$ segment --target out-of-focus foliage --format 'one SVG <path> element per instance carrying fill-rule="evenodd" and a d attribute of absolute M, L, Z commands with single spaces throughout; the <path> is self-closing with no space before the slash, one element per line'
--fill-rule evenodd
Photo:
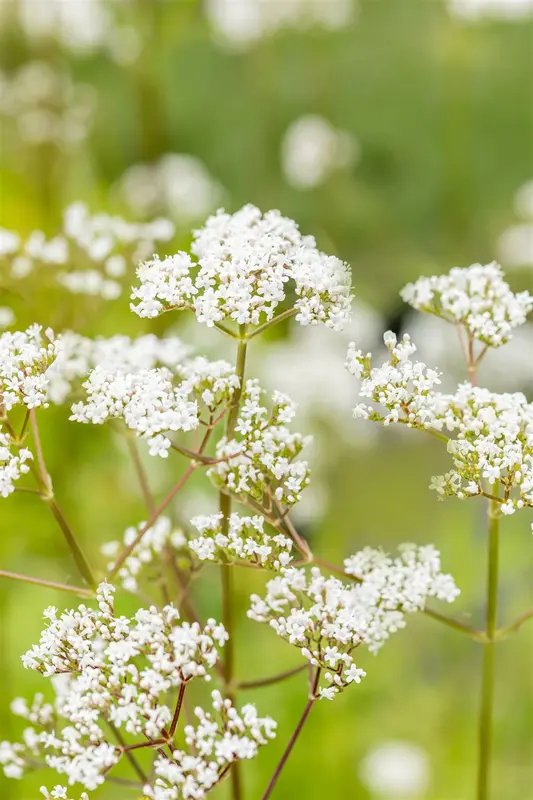
<path fill-rule="evenodd" d="M 264 209 L 277 208 L 317 237 L 320 246 L 351 264 L 356 296 L 376 311 L 365 310 L 366 337 L 378 314 L 397 330 L 405 323 L 398 291 L 409 279 L 497 257 L 499 237 L 512 224 L 533 224 L 513 202 L 516 190 L 533 177 L 533 24 L 531 16 L 481 11 L 483 4 L 450 2 L 360 0 L 346 25 L 297 24 L 233 43 L 216 31 L 214 11 L 225 3 L 195 0 L 68 0 L 62 5 L 79 6 L 79 18 L 62 18 L 36 33 L 43 7 L 57 0 L 0 1 L 0 226 L 25 235 L 38 227 L 54 235 L 66 204 L 83 199 L 92 209 L 130 216 L 148 206 L 151 213 L 169 213 L 178 227 L 174 246 L 187 247 L 190 227 L 222 201 L 231 211 L 250 201 Z M 278 798 L 370 798 L 364 756 L 386 740 L 403 740 L 423 748 L 424 800 L 460 800 L 472 796 L 479 646 L 420 617 L 373 662 L 367 680 L 331 705 L 320 702 L 277 787 Z M 335 395 L 323 419 L 306 423 L 320 436 L 315 468 L 318 500 L 310 503 L 306 531 L 322 557 L 338 562 L 359 547 L 378 543 L 388 549 L 400 541 L 434 542 L 462 590 L 456 613 L 481 624 L 485 525 L 479 506 L 452 502 L 440 505 L 426 487 L 445 462 L 436 447 L 412 437 L 386 436 L 362 440 L 350 415 L 350 383 L 333 384 L 326 376 L 322 393 Z M 56 491 L 95 562 L 101 543 L 118 538 L 145 513 L 128 457 L 111 431 L 73 425 L 61 409 L 43 414 L 43 439 Z M 529 800 L 533 783 L 532 627 L 499 647 L 494 800 Z M 187 340 L 191 329 L 170 314 L 151 322 L 130 314 L 126 295 L 109 302 L 71 296 L 56 286 L 41 287 L 37 272 L 16 283 L 0 268 L 0 306 L 13 308 L 19 328 L 35 321 L 92 335 L 160 333 L 173 327 Z M 40 689 L 39 678 L 22 670 L 18 656 L 39 637 L 41 608 L 50 603 L 65 605 L 65 599 L 34 586 L 0 583 L 1 738 L 17 737 L 8 707 L 11 697 Z M 12 496 L 0 506 L 0 567 L 59 580 L 74 578 L 68 555 L 46 511 L 29 496 Z M 287 129 L 304 116 L 317 115 L 351 138 L 352 158 L 334 158 L 316 185 L 297 188 L 284 171 Z M 279 738 L 244 772 L 248 798 L 260 796 L 306 699 L 304 682 L 295 680 L 249 694 L 279 723 Z M 506 620 L 533 601 L 532 539 L 521 518 L 506 520 L 502 548 L 501 616 Z M 295 368 L 316 396 L 317 374 L 327 376 L 333 353 L 342 371 L 345 338 L 305 348 L 302 335 L 285 328 L 271 345 L 283 353 L 287 381 Z M 293 665 L 291 649 L 241 615 L 237 635 L 237 663 L 259 677 Z M 168 193 L 168 205 L 129 203 L 123 175 L 137 165 L 159 164 L 157 192 Z M 202 196 L 191 197 L 172 181 L 189 183 L 192 160 L 165 185 L 165 155 L 191 155 L 204 166 Z M 521 339 L 521 359 L 499 372 L 499 383 L 514 391 L 532 385 L 533 340 Z M 6 800 L 26 800 L 37 795 L 42 775 L 19 782 L 0 779 L 0 796 Z M 13 77 L 32 61 L 63 78 L 47 93 L 42 70 L 12 89 Z M 61 109 L 74 100 L 70 85 L 78 85 L 90 109 L 65 127 Z M 202 612 L 218 614 L 216 593 L 207 580 L 194 589 Z M 161 495 L 173 479 L 162 466 L 146 459 L 154 490 Z M 128 191 L 149 194 L 152 170 L 137 171 Z M 236 590 L 243 610 L 257 579 L 240 574 Z M 180 501 L 183 514 L 208 512 L 201 495 Z M 522 267 L 509 276 L 513 287 L 533 288 L 531 272 Z M 221 348 L 216 332 L 189 342 L 200 350 Z M 94 4 L 109 16 L 88 22 L 81 10 Z M 428 328 L 423 357 L 430 363 L 434 333 Z M 270 381 L 284 389 L 273 377 L 276 359 L 269 359 Z M 35 97 L 48 111 L 35 118 Z M 533 261 L 528 251 L 517 263 Z M 119 797 L 115 786 L 104 797 Z M 192 178 L 190 193 L 201 191 Z M 484 376 L 490 382 L 490 360 Z"/>

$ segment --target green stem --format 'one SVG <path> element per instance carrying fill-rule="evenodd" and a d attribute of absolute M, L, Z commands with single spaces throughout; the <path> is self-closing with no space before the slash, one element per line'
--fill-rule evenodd
<path fill-rule="evenodd" d="M 60 528 L 71 551 L 74 560 L 82 576 L 89 586 L 95 588 L 97 583 L 95 578 L 85 556 L 78 543 L 76 538 L 61 509 L 58 505 L 54 498 L 45 497 L 44 499 L 50 509 Z"/>
<path fill-rule="evenodd" d="M 494 658 L 495 636 L 497 621 L 498 587 L 499 553 L 499 516 L 498 503 L 495 497 L 491 502 L 489 509 L 489 531 L 487 587 L 486 634 L 487 639 L 484 644 L 482 671 L 482 683 L 481 704 L 479 720 L 479 746 L 477 792 L 477 800 L 488 800 L 490 793 L 490 773 L 492 753 L 493 713 L 494 683 Z"/>
<path fill-rule="evenodd" d="M 247 348 L 247 342 L 244 337 L 245 337 L 246 326 L 240 326 L 240 332 L 242 337 L 239 341 L 238 345 L 236 367 L 236 374 L 239 379 L 239 386 L 234 392 L 228 417 L 226 434 L 228 439 L 232 439 L 234 432 L 238 417 L 244 386 L 244 378 L 246 362 Z"/>
<path fill-rule="evenodd" d="M 230 638 L 225 647 L 224 676 L 225 688 L 229 698 L 234 704 L 236 691 L 232 688 L 234 667 L 233 622 L 233 576 L 231 566 L 221 566 L 222 592 L 222 620 Z M 239 325 L 240 338 L 238 346 L 236 364 L 236 374 L 239 379 L 239 385 L 234 393 L 227 420 L 226 433 L 228 441 L 233 438 L 238 417 L 243 390 L 247 350 L 246 333 L 246 325 Z M 228 533 L 232 502 L 230 495 L 220 491 L 219 499 L 220 510 L 223 515 L 221 531 L 224 535 Z M 242 790 L 239 765 L 236 761 L 231 771 L 232 792 L 233 800 L 241 800 Z"/>
<path fill-rule="evenodd" d="M 298 313 L 298 309 L 290 308 L 280 314 L 276 316 L 272 319 L 256 328 L 250 335 L 249 333 L 248 339 L 251 339 L 261 334 L 269 328 L 285 320 L 293 317 Z"/>

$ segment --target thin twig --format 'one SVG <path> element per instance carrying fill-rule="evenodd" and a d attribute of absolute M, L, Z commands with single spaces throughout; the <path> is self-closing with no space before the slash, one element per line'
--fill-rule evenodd
<path fill-rule="evenodd" d="M 295 730 L 292 735 L 280 761 L 269 783 L 265 792 L 262 797 L 262 800 L 267 800 L 270 796 L 288 759 L 306 721 L 314 705 L 318 698 L 316 692 L 317 692 L 320 675 L 320 668 L 317 668 L 314 684 L 310 696 Z"/>
<path fill-rule="evenodd" d="M 49 588 L 56 590 L 68 592 L 83 597 L 93 598 L 95 596 L 93 591 L 81 587 L 71 586 L 64 584 L 37 578 L 4 570 L 0 570 L 0 578 L 3 578 L 20 581 Z"/>
<path fill-rule="evenodd" d="M 253 332 L 248 335 L 248 341 L 255 337 L 261 334 L 269 328 L 281 322 L 294 316 L 298 313 L 298 309 L 294 308 L 291 308 L 276 316 L 272 319 L 256 328 Z"/>
<path fill-rule="evenodd" d="M 150 514 L 153 514 L 155 510 L 155 503 L 153 495 L 150 489 L 145 469 L 142 462 L 135 438 L 128 432 L 126 435 L 127 444 L 138 480 L 143 495 L 144 501 Z"/>
<path fill-rule="evenodd" d="M 240 690 L 246 690 L 260 688 L 272 685 L 281 682 L 298 674 L 307 669 L 308 665 L 307 664 L 303 664 L 291 669 L 270 677 L 253 681 L 242 682 L 237 684 L 237 688 Z"/>
<path fill-rule="evenodd" d="M 131 544 L 126 547 L 121 553 L 115 562 L 108 575 L 108 580 L 112 579 L 135 548 L 146 533 L 153 525 L 178 492 L 181 490 L 196 468 L 196 464 L 190 464 L 189 466 L 161 503 L 157 507 L 154 512 L 143 526 Z"/>
<path fill-rule="evenodd" d="M 169 732 L 169 738 L 173 737 L 178 723 L 183 701 L 184 696 L 186 688 L 186 682 L 182 682 L 180 685 L 178 696 L 174 713 Z"/>
<path fill-rule="evenodd" d="M 514 621 L 508 625 L 502 628 L 495 632 L 495 639 L 498 640 L 505 638 L 509 634 L 516 631 L 525 623 L 531 619 L 533 619 L 533 609 L 531 609 L 526 612 L 520 616 Z"/>
<path fill-rule="evenodd" d="M 426 615 L 444 624 L 449 627 L 466 634 L 475 641 L 485 643 L 486 641 L 486 635 L 483 631 L 479 631 L 454 618 L 447 616 L 427 607 L 421 610 Z"/>
<path fill-rule="evenodd" d="M 291 538 L 300 552 L 308 562 L 313 559 L 313 555 L 309 546 L 305 539 L 299 534 L 289 517 L 277 499 L 273 497 L 273 502 L 282 518 Z"/>
<path fill-rule="evenodd" d="M 136 760 L 132 753 L 128 752 L 126 743 L 117 727 L 107 719 L 107 724 L 113 733 L 131 766 L 139 777 L 143 784 L 147 784 L 148 778 Z"/>
<path fill-rule="evenodd" d="M 92 588 L 96 588 L 96 580 L 85 556 L 64 514 L 54 496 L 51 482 L 44 458 L 39 432 L 35 409 L 30 409 L 30 420 L 39 469 L 39 476 L 36 476 L 43 499 L 49 507 L 61 530 L 66 540 L 76 564 L 83 578 Z"/>

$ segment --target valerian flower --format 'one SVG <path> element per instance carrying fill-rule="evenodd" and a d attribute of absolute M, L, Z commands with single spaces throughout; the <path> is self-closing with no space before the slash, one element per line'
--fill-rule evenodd
<path fill-rule="evenodd" d="M 248 616 L 256 621 L 268 623 L 279 636 L 298 648 L 311 665 L 321 669 L 322 681 L 319 696 L 330 699 L 353 682 L 359 683 L 366 673 L 355 664 L 354 653 L 363 644 L 375 654 L 390 635 L 405 626 L 405 614 L 423 609 L 429 596 L 451 603 L 459 593 L 451 576 L 441 574 L 439 553 L 433 548 L 403 545 L 400 557 L 393 559 L 379 551 L 368 548 L 345 561 L 346 572 L 356 580 L 350 585 L 334 577 L 326 578 L 316 566 L 309 570 L 290 567 L 268 583 L 266 597 L 252 596 Z"/>
<path fill-rule="evenodd" d="M 450 322 L 463 326 L 469 336 L 493 347 L 497 347 L 506 343 L 511 337 L 513 328 L 523 324 L 528 314 L 533 308 L 533 297 L 526 291 L 515 294 L 504 280 L 502 269 L 495 261 L 487 265 L 475 264 L 465 269 L 454 268 L 446 275 L 419 278 L 415 283 L 409 284 L 402 290 L 401 295 L 404 300 L 416 309 L 435 314 Z"/>
<path fill-rule="evenodd" d="M 440 384 L 440 372 L 429 368 L 421 362 L 414 361 L 410 358 L 417 350 L 407 333 L 399 343 L 394 333 L 388 331 L 383 337 L 390 354 L 389 361 L 378 367 L 373 367 L 371 354 L 364 354 L 352 343 L 349 347 L 346 366 L 349 371 L 361 381 L 359 392 L 360 396 L 372 400 L 377 407 L 362 403 L 354 408 L 354 417 L 381 421 L 385 426 L 395 421 L 414 427 L 425 428 L 430 427 L 439 428 L 438 415 L 442 409 L 439 405 L 440 399 L 434 388 Z M 378 406 L 383 406 L 387 413 L 381 413 Z"/>
<path fill-rule="evenodd" d="M 58 338 L 56 359 L 47 371 L 46 376 L 48 383 L 47 391 L 48 399 L 55 404 L 62 404 L 71 393 L 79 389 L 82 379 L 87 378 L 92 369 L 99 367 L 106 372 L 125 370 L 151 369 L 164 366 L 175 372 L 190 354 L 191 350 L 177 335 L 160 338 L 151 333 L 133 338 L 122 335 L 116 335 L 108 338 L 100 337 L 92 339 L 71 331 L 65 331 Z"/>
<path fill-rule="evenodd" d="M 309 484 L 309 469 L 306 461 L 299 460 L 298 456 L 310 439 L 298 433 L 292 433 L 287 426 L 295 416 L 296 406 L 287 396 L 279 392 L 274 392 L 272 413 L 260 404 L 262 391 L 257 380 L 252 379 L 246 382 L 234 438 L 230 439 L 224 438 L 218 443 L 216 453 L 220 461 L 208 470 L 208 474 L 216 485 L 240 497 L 249 498 L 262 503 L 265 492 L 274 500 L 286 506 L 291 506 L 300 500 L 302 490 Z"/>
<path fill-rule="evenodd" d="M 109 371 L 104 367 L 96 367 L 83 385 L 87 393 L 87 400 L 73 405 L 71 419 L 84 423 L 103 424 L 107 419 L 118 418 L 123 420 L 126 426 L 148 441 L 151 455 L 167 457 L 171 443 L 170 432 L 186 432 L 194 430 L 199 426 L 203 409 L 211 416 L 219 406 L 227 407 L 239 382 L 233 366 L 224 361 L 211 362 L 200 357 L 183 363 L 173 372 L 166 367 L 133 370 L 122 368 Z"/>
<path fill-rule="evenodd" d="M 48 800 L 75 800 L 69 797 L 70 793 L 66 787 L 59 785 L 55 785 L 49 793 L 47 787 L 43 786 L 40 787 L 40 793 Z M 79 800 L 90 800 L 86 792 L 82 792 L 80 796 Z"/>
<path fill-rule="evenodd" d="M 191 250 L 197 261 L 185 252 L 179 252 L 162 260 L 155 258 L 140 265 L 137 273 L 140 284 L 132 293 L 132 310 L 142 317 L 155 317 L 172 308 L 194 311 L 198 320 L 210 327 L 227 319 L 242 325 L 256 325 L 272 320 L 279 305 L 285 301 L 290 286 L 296 296 L 293 305 L 297 321 L 304 325 L 322 323 L 339 330 L 349 318 L 351 299 L 348 267 L 334 256 L 328 256 L 318 250 L 312 236 L 302 236 L 296 224 L 276 211 L 270 211 L 263 215 L 255 206 L 247 205 L 232 216 L 221 211 L 208 219 L 204 227 L 196 231 Z"/>
<path fill-rule="evenodd" d="M 442 498 L 456 496 L 461 499 L 491 493 L 493 485 L 501 485 L 503 492 L 499 499 L 501 513 L 509 515 L 521 507 L 533 505 L 533 406 L 522 393 L 501 394 L 464 382 L 450 395 L 435 390 L 440 383 L 440 373 L 419 362 L 413 362 L 410 357 L 417 349 L 406 334 L 398 344 L 395 335 L 389 332 L 384 337 L 391 354 L 390 361 L 380 367 L 373 368 L 370 354 L 364 355 L 352 345 L 348 354 L 347 368 L 362 380 L 360 394 L 371 399 L 375 405 L 360 404 L 354 410 L 354 416 L 386 424 L 397 423 L 439 434 L 453 460 L 453 468 L 445 474 L 432 478 L 430 486 Z"/>
<path fill-rule="evenodd" d="M 207 516 L 197 516 L 191 520 L 191 524 L 199 531 L 200 535 L 187 543 L 201 561 L 211 561 L 222 564 L 228 564 L 243 561 L 259 567 L 278 571 L 289 564 L 292 559 L 292 540 L 282 534 L 269 535 L 264 529 L 264 518 L 258 515 L 251 517 L 234 513 L 230 515 L 227 533 L 222 530 L 223 513 L 219 513 Z"/>
<path fill-rule="evenodd" d="M 15 489 L 15 484 L 21 476 L 28 473 L 30 468 L 28 462 L 32 460 L 33 456 L 32 452 L 27 448 L 21 447 L 13 441 L 10 435 L 1 431 L 0 426 L 0 496 L 4 498 L 9 496 Z"/>
<path fill-rule="evenodd" d="M 45 405 L 47 401 L 47 371 L 57 354 L 57 346 L 52 330 L 47 330 L 44 334 L 40 325 L 32 325 L 25 331 L 5 332 L 0 335 L 0 412 L 8 412 L 16 405 L 21 404 L 30 409 Z"/>
<path fill-rule="evenodd" d="M 158 758 L 153 766 L 157 777 L 154 784 L 144 787 L 144 795 L 151 800 L 171 800 L 175 798 L 201 798 L 220 782 L 231 765 L 237 761 L 252 759 L 257 755 L 259 748 L 275 737 L 276 723 L 269 717 L 260 718 L 254 705 L 248 703 L 238 712 L 229 699 L 224 699 L 217 690 L 212 695 L 212 711 L 207 712 L 199 706 L 193 711 L 198 720 L 197 727 L 189 724 L 185 728 L 185 740 L 188 750 L 173 750 L 171 759 L 164 757 Z"/>
<path fill-rule="evenodd" d="M 52 679 L 57 695 L 53 704 L 45 703 L 40 695 L 30 706 L 19 698 L 12 706 L 13 711 L 33 725 L 24 731 L 24 744 L 3 744 L 0 750 L 0 760 L 8 776 L 19 777 L 25 767 L 38 756 L 59 773 L 67 776 L 69 784 L 76 782 L 92 791 L 102 784 L 108 771 L 120 760 L 124 750 L 108 741 L 108 734 L 102 724 L 106 722 L 145 742 L 165 736 L 172 719 L 172 712 L 168 704 L 169 693 L 197 678 L 208 680 L 218 658 L 217 646 L 222 648 L 228 637 L 223 626 L 210 619 L 203 628 L 199 623 L 180 622 L 178 611 L 173 607 L 141 609 L 131 618 L 116 615 L 113 606 L 113 587 L 105 583 L 99 586 L 97 594 L 98 611 L 83 606 L 59 615 L 53 606 L 44 612 L 49 624 L 42 633 L 40 641 L 22 657 L 24 666 Z"/>

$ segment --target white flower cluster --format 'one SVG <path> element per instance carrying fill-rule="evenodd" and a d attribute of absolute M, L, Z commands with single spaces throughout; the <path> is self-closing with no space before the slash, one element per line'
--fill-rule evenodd
<path fill-rule="evenodd" d="M 117 187 L 118 191 L 132 212 L 142 217 L 150 217 L 159 213 L 167 214 L 182 225 L 201 220 L 219 206 L 223 196 L 223 190 L 211 175 L 202 161 L 192 155 L 184 154 L 170 153 L 161 157 L 155 164 L 137 164 L 129 167 L 119 180 Z"/>
<path fill-rule="evenodd" d="M 97 366 L 83 384 L 88 396 L 87 400 L 73 405 L 71 419 L 78 422 L 100 424 L 111 418 L 122 418 L 127 427 L 148 441 L 150 454 L 167 457 L 172 442 L 165 433 L 194 430 L 200 425 L 202 402 L 212 415 L 219 405 L 228 405 L 239 382 L 231 365 L 223 361 L 210 362 L 200 357 L 183 362 L 180 371 L 182 380 L 175 386 L 174 381 L 175 375 L 166 367 L 133 371 L 121 369 L 110 371 Z"/>
<path fill-rule="evenodd" d="M 248 703 L 238 712 L 229 699 L 224 700 L 217 690 L 212 693 L 212 713 L 197 707 L 194 712 L 199 721 L 197 726 L 189 725 L 185 726 L 185 741 L 190 751 L 174 750 L 172 759 L 159 757 L 154 764 L 156 779 L 154 785 L 145 787 L 144 796 L 153 800 L 175 800 L 191 798 L 202 798 L 222 780 L 233 763 L 240 760 L 251 759 L 257 755 L 259 748 L 275 737 L 276 722 L 268 717 L 260 718 L 254 705 Z"/>
<path fill-rule="evenodd" d="M 286 536 L 279 534 L 271 536 L 264 531 L 264 519 L 260 516 L 242 516 L 233 512 L 229 519 L 229 528 L 227 534 L 222 532 L 223 513 L 211 515 L 194 517 L 190 522 L 202 535 L 189 541 L 189 546 L 196 554 L 200 560 L 216 561 L 217 563 L 230 564 L 240 560 L 268 569 L 278 570 L 288 566 L 292 558 L 292 541 Z"/>
<path fill-rule="evenodd" d="M 6 259 L 13 279 L 24 279 L 38 267 L 40 280 L 50 279 L 75 294 L 83 294 L 111 300 L 119 296 L 127 279 L 128 264 L 152 255 L 156 248 L 156 243 L 169 241 L 174 236 L 174 225 L 167 219 L 157 219 L 150 223 L 132 223 L 120 218 L 102 214 L 91 215 L 85 204 L 76 202 L 65 210 L 62 229 L 55 237 L 48 239 L 42 231 L 33 231 L 25 241 L 21 241 L 17 234 L 5 230 L 0 232 L 0 256 Z"/>
<path fill-rule="evenodd" d="M 262 504 L 266 492 L 284 506 L 292 506 L 300 500 L 301 492 L 309 483 L 309 469 L 306 461 L 297 460 L 303 448 L 311 439 L 298 433 L 291 433 L 287 426 L 295 416 L 296 406 L 287 396 L 275 391 L 273 395 L 273 408 L 269 417 L 267 408 L 260 404 L 262 391 L 257 380 L 247 380 L 235 431 L 235 438 L 228 441 L 225 437 L 218 443 L 216 453 L 220 462 L 209 469 L 208 474 L 217 486 L 238 496 L 248 497 Z"/>
<path fill-rule="evenodd" d="M 311 665 L 321 669 L 325 685 L 319 691 L 320 696 L 330 699 L 353 682 L 359 683 L 366 673 L 355 665 L 354 652 L 361 645 L 366 645 L 371 652 L 377 652 L 390 635 L 405 626 L 405 614 L 423 609 L 427 598 L 434 597 L 451 603 L 459 593 L 452 578 L 441 574 L 439 553 L 433 548 L 404 545 L 400 557 L 393 559 L 379 551 L 368 548 L 345 561 L 346 571 L 358 580 L 351 586 L 334 577 L 325 578 L 316 566 L 308 573 L 305 569 L 289 568 L 268 583 L 265 599 L 253 594 L 248 616 L 259 622 L 267 622 L 279 636 L 298 648 Z"/>
<path fill-rule="evenodd" d="M 495 483 L 503 488 L 500 507 L 501 513 L 510 514 L 525 506 L 533 506 L 533 406 L 521 393 L 499 394 L 466 383 L 458 387 L 456 394 L 445 396 L 447 408 L 441 419 L 444 428 L 455 434 L 455 438 L 448 440 L 447 449 L 453 460 L 454 468 L 445 475 L 433 478 L 431 486 L 442 497 L 455 495 L 460 498 L 476 496 L 484 492 L 489 492 Z"/>
<path fill-rule="evenodd" d="M 199 424 L 197 403 L 189 399 L 188 395 L 173 385 L 172 373 L 165 368 L 138 371 L 134 373 L 121 371 L 108 372 L 98 367 L 91 372 L 87 381 L 83 385 L 87 392 L 87 400 L 73 405 L 71 419 L 83 423 L 102 424 L 111 418 L 121 418 L 130 430 L 134 430 L 148 442 L 150 455 L 167 457 L 172 442 L 164 433 L 195 430 Z"/>
<path fill-rule="evenodd" d="M 144 335 L 133 339 L 123 335 L 117 335 L 107 338 L 100 337 L 92 339 L 71 331 L 65 331 L 57 340 L 57 357 L 46 373 L 48 384 L 47 394 L 50 401 L 55 404 L 62 404 L 72 391 L 79 388 L 79 380 L 87 377 L 91 370 L 98 367 L 107 372 L 112 372 L 121 369 L 126 370 L 151 369 L 158 366 L 164 366 L 176 372 L 191 351 L 178 336 L 159 338 L 153 334 Z"/>
<path fill-rule="evenodd" d="M 140 573 L 165 553 L 168 549 L 172 551 L 182 548 L 186 545 L 186 539 L 182 531 L 174 527 L 170 519 L 165 516 L 160 516 L 144 534 L 139 542 L 124 562 L 116 575 L 125 590 L 132 592 L 137 592 Z M 141 522 L 137 527 L 129 527 L 124 534 L 122 546 L 127 547 L 134 542 L 138 534 L 145 526 L 145 522 Z M 101 547 L 102 554 L 113 559 L 118 556 L 121 546 L 120 541 L 111 541 Z M 114 566 L 114 560 L 108 566 L 108 570 Z"/>
<path fill-rule="evenodd" d="M 276 211 L 270 211 L 263 215 L 255 206 L 247 205 L 231 216 L 221 211 L 208 219 L 204 227 L 196 232 L 191 249 L 199 263 L 194 262 L 188 254 L 181 252 L 161 260 L 156 258 L 140 265 L 137 272 L 140 284 L 132 293 L 132 310 L 142 317 L 155 317 L 172 308 L 193 310 L 198 320 L 210 326 L 228 319 L 241 324 L 257 325 L 263 321 L 272 319 L 279 304 L 286 300 L 288 283 L 294 283 L 296 318 L 303 325 L 322 323 L 339 330 L 349 318 L 351 301 L 349 272 L 347 266 L 334 256 L 327 256 L 318 250 L 313 237 L 302 236 L 296 224 Z"/>
<path fill-rule="evenodd" d="M 12 442 L 11 437 L 6 433 L 2 432 L 0 420 L 0 497 L 7 498 L 15 489 L 15 484 L 22 475 L 28 473 L 29 469 L 27 462 L 33 458 L 33 454 L 29 449 L 19 447 L 16 443 Z"/>
<path fill-rule="evenodd" d="M 30 409 L 47 404 L 47 381 L 46 372 L 56 356 L 57 348 L 52 330 L 48 330 L 43 334 L 41 326 L 34 324 L 25 331 L 7 332 L 0 334 L 0 413 L 10 411 L 15 405 L 22 404 Z"/>
<path fill-rule="evenodd" d="M 429 368 L 421 362 L 412 362 L 411 357 L 417 349 L 406 333 L 399 343 L 395 334 L 389 331 L 384 336 L 384 341 L 390 354 L 389 361 L 378 367 L 372 367 L 372 358 L 370 353 L 365 355 L 351 343 L 349 347 L 346 365 L 348 371 L 361 381 L 359 392 L 360 396 L 371 400 L 376 404 L 384 406 L 388 413 L 383 415 L 373 406 L 362 403 L 355 407 L 353 416 L 380 422 L 386 425 L 395 422 L 404 423 L 411 427 L 429 428 L 439 426 L 436 422 L 437 413 L 440 409 L 435 387 L 440 384 L 440 372 Z"/>
<path fill-rule="evenodd" d="M 359 147 L 355 139 L 350 133 L 336 129 L 328 120 L 317 115 L 306 115 L 295 120 L 286 131 L 282 145 L 282 164 L 283 172 L 288 183 L 298 189 L 305 190 L 321 185 L 336 170 L 348 167 L 357 160 Z"/>
<path fill-rule="evenodd" d="M 503 279 L 502 269 L 496 262 L 486 265 L 476 264 L 464 269 L 454 268 L 446 275 L 419 278 L 415 283 L 409 284 L 402 290 L 401 295 L 404 300 L 416 309 L 435 314 L 450 322 L 463 326 L 469 336 L 495 348 L 511 339 L 512 329 L 525 323 L 527 315 L 533 308 L 533 297 L 526 291 L 515 294 Z"/>
<path fill-rule="evenodd" d="M 281 2 L 277 0 L 209 0 L 206 6 L 208 17 L 216 35 L 223 45 L 239 50 L 249 48 L 262 39 L 284 29 L 305 29 L 311 26 L 318 26 L 333 31 L 341 29 L 349 25 L 355 19 L 357 4 L 356 0 L 285 0 Z"/>
<path fill-rule="evenodd" d="M 69 793 L 66 787 L 59 785 L 55 785 L 50 793 L 47 788 L 48 787 L 42 786 L 40 788 L 40 793 L 48 800 L 73 800 L 73 798 L 69 798 L 68 795 Z M 80 796 L 80 800 L 90 800 L 86 792 L 82 792 Z"/>
<path fill-rule="evenodd" d="M 25 64 L 12 74 L 4 74 L 0 72 L 0 116 L 13 120 L 16 124 L 17 140 L 28 145 L 54 144 L 61 148 L 72 148 L 84 140 L 90 132 L 96 104 L 96 93 L 90 85 L 74 83 L 67 73 L 55 71 L 47 62 L 33 61 Z M 6 125 L 5 132 L 10 132 Z"/>
<path fill-rule="evenodd" d="M 391 355 L 390 361 L 378 368 L 371 368 L 371 354 L 365 356 L 352 345 L 348 355 L 347 368 L 361 380 L 360 394 L 385 407 L 387 413 L 383 415 L 376 407 L 360 403 L 354 410 L 354 416 L 372 420 L 383 424 L 400 423 L 411 427 L 438 432 L 446 442 L 448 453 L 452 456 L 454 468 L 445 474 L 432 478 L 431 487 L 442 497 L 456 496 L 461 499 L 491 493 L 494 484 L 501 486 L 500 509 L 505 515 L 525 506 L 533 506 L 533 406 L 522 393 L 500 394 L 468 383 L 461 384 L 453 394 L 440 393 L 434 388 L 440 384 L 439 372 L 429 369 L 421 362 L 411 362 L 410 357 L 416 349 L 406 333 L 401 343 L 397 344 L 395 335 L 389 332 L 384 336 Z"/>
<path fill-rule="evenodd" d="M 133 618 L 115 616 L 113 605 L 113 587 L 105 583 L 98 586 L 98 612 L 83 606 L 58 616 L 55 608 L 47 608 L 48 627 L 42 632 L 39 644 L 31 648 L 22 658 L 25 667 L 40 671 L 45 677 L 68 676 L 65 686 L 56 685 L 56 699 L 53 707 L 38 703 L 30 711 L 18 700 L 15 709 L 42 730 L 25 729 L 23 745 L 2 744 L 0 758 L 11 773 L 24 766 L 26 754 L 31 759 L 36 755 L 43 757 L 48 766 L 67 776 L 68 784 L 79 783 L 91 791 L 103 783 L 106 771 L 119 761 L 123 749 L 108 742 L 101 724 L 106 721 L 132 735 L 145 737 L 146 741 L 164 736 L 173 714 L 167 703 L 168 693 L 194 678 L 210 679 L 208 671 L 218 660 L 216 645 L 223 646 L 228 637 L 223 626 L 210 619 L 203 629 L 198 623 L 178 622 L 180 613 L 173 607 L 140 609 Z"/>

